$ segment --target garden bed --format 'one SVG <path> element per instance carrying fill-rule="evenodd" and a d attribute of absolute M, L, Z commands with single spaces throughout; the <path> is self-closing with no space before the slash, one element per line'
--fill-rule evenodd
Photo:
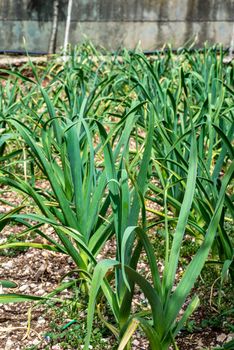
<path fill-rule="evenodd" d="M 0 275 L 6 287 L 10 280 L 16 284 L 14 289 L 3 288 L 0 299 L 3 305 L 0 312 L 0 335 L 2 350 L 65 349 L 97 349 L 165 349 L 231 349 L 233 308 L 232 299 L 233 267 L 233 211 L 231 179 L 233 175 L 233 127 L 234 105 L 233 64 L 223 65 L 223 52 L 219 50 L 219 56 L 210 48 L 191 54 L 185 50 L 177 55 L 169 51 L 151 60 L 139 52 L 129 54 L 125 51 L 122 57 L 104 56 L 86 45 L 73 50 L 65 63 L 55 56 L 49 60 L 45 57 L 29 61 L 22 57 L 10 64 L 19 67 L 0 71 L 1 83 L 0 152 L 1 169 L 0 174 L 0 216 L 1 230 L 0 253 Z"/>

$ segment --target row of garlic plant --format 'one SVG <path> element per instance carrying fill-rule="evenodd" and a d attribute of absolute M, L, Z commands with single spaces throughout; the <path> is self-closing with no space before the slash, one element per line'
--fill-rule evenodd
<path fill-rule="evenodd" d="M 9 186 L 20 192 L 34 204 L 33 214 L 18 213 L 23 208 L 14 208 L 6 217 L 1 217 L 4 226 L 10 219 L 26 226 L 25 232 L 35 231 L 48 242 L 44 244 L 25 242 L 15 244 L 44 249 L 50 249 L 70 255 L 78 267 L 80 274 L 79 286 L 84 285 L 90 294 L 89 299 L 87 333 L 85 348 L 89 347 L 94 311 L 97 304 L 101 320 L 101 299 L 105 298 L 113 314 L 115 326 L 105 321 L 106 325 L 119 340 L 119 349 L 130 349 L 130 339 L 136 328 L 141 327 L 149 340 L 152 349 L 168 349 L 171 342 L 176 347 L 174 339 L 185 322 L 198 305 L 198 296 L 192 299 L 182 317 L 177 317 L 213 247 L 213 259 L 218 249 L 219 262 L 229 269 L 233 279 L 233 248 L 225 228 L 226 214 L 233 214 L 233 205 L 227 189 L 233 174 L 233 151 L 232 146 L 233 122 L 233 66 L 224 67 L 222 63 L 222 50 L 219 57 L 210 49 L 205 49 L 204 55 L 195 52 L 192 56 L 185 52 L 177 56 L 169 52 L 150 61 L 141 53 L 129 53 L 124 51 L 123 56 L 102 57 L 95 49 L 78 49 L 73 52 L 70 60 L 62 67 L 57 63 L 52 63 L 40 71 L 30 63 L 33 76 L 29 78 L 22 73 L 14 71 L 3 72 L 2 79 L 7 82 L 2 91 L 1 122 L 3 131 L 1 138 L 2 159 L 1 184 Z M 202 239 L 202 243 L 180 279 L 176 275 L 185 232 Z M 157 227 L 162 225 L 165 232 L 165 268 L 162 276 L 158 270 L 156 255 L 148 235 L 149 228 L 153 226 L 157 235 Z M 132 315 L 132 303 L 136 283 L 140 287 L 148 300 L 151 309 Z M 103 259 L 99 262 L 95 259 L 109 239 L 114 236 L 116 241 L 116 260 Z M 152 282 L 147 281 L 137 270 L 137 264 L 142 254 L 146 254 L 152 277 Z M 148 205 L 150 201 L 160 205 L 161 210 L 151 210 L 155 215 L 155 222 L 149 224 L 147 220 Z M 39 229 L 46 222 L 54 227 L 58 239 L 54 239 Z M 30 296 L 13 295 L 3 295 L 0 302 L 29 300 Z M 38 173 L 49 183 L 48 190 L 41 191 L 34 180 Z M 22 163 L 27 174 L 15 174 L 11 168 Z M 14 243 L 0 245 L 1 249 L 13 247 Z M 58 290 L 67 289 L 67 284 L 62 284 Z"/>

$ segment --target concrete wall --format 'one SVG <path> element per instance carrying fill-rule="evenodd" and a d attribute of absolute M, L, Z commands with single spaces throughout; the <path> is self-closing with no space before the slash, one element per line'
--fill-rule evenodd
<path fill-rule="evenodd" d="M 178 48 L 196 35 L 198 36 L 197 46 L 202 46 L 205 41 L 212 43 L 220 42 L 229 47 L 233 31 L 234 15 L 234 0 L 73 0 L 72 18 L 69 42 L 75 44 L 88 38 L 95 43 L 111 49 L 116 49 L 122 46 L 133 48 L 141 41 L 142 48 L 148 50 L 159 48 L 165 43 L 171 43 L 174 48 Z M 37 51 L 47 51 L 51 28 L 51 8 L 52 0 L 45 1 L 44 13 L 40 16 L 44 21 L 39 21 L 36 12 L 27 10 L 28 0 L 0 0 L 0 50 L 24 49 L 23 38 L 25 38 L 28 50 Z M 66 1 L 62 0 L 63 4 L 60 10 L 60 17 L 57 40 L 57 49 L 63 44 L 66 12 Z"/>

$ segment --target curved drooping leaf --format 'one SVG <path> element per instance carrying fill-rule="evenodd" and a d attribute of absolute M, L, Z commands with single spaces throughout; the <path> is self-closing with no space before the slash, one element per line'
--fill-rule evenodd
<path fill-rule="evenodd" d="M 12 281 L 6 280 L 0 280 L 0 287 L 2 286 L 4 288 L 17 288 L 18 285 L 16 285 L 18 284 Z"/>

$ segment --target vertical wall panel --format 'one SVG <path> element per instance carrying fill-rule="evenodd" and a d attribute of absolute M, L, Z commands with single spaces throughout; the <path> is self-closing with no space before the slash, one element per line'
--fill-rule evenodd
<path fill-rule="evenodd" d="M 70 38 L 73 44 L 83 40 L 84 35 L 96 43 L 113 49 L 123 45 L 134 47 L 141 40 L 143 49 L 152 49 L 160 47 L 166 42 L 171 42 L 175 47 L 181 46 L 189 39 L 198 35 L 198 46 L 207 40 L 213 43 L 221 40 L 226 47 L 230 44 L 234 19 L 234 0 L 73 0 L 72 19 Z M 40 23 L 35 11 L 29 12 L 27 6 L 29 0 L 0 0 L 0 49 L 22 49 L 23 36 L 27 37 L 28 48 L 32 50 L 42 49 L 47 50 L 52 21 L 51 12 L 44 8 L 44 12 Z M 63 14 L 60 18 L 58 36 L 58 47 L 63 43 L 64 29 L 64 22 L 66 14 L 66 0 L 62 0 L 64 5 L 62 10 Z M 45 2 L 45 6 L 51 6 L 52 2 Z"/>

